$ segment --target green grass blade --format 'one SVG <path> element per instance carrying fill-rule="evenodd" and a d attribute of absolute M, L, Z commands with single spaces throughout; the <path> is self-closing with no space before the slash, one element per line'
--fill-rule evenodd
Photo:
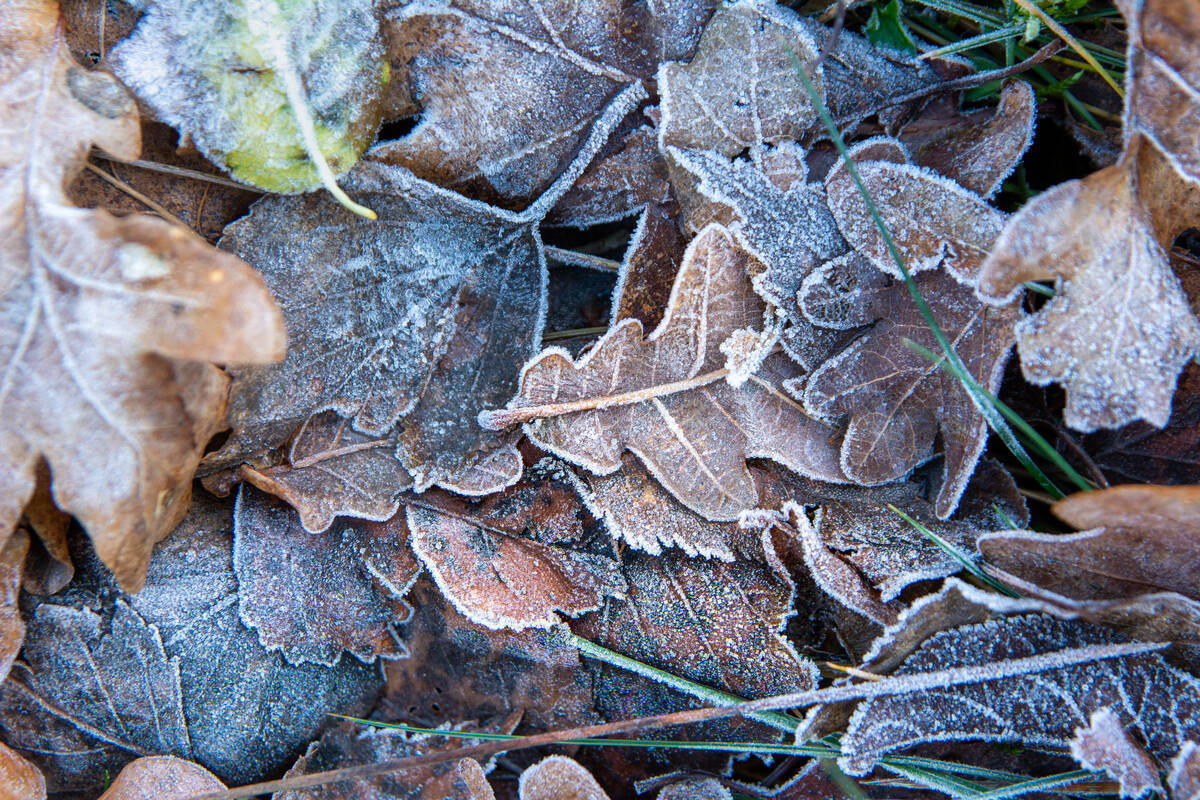
<path fill-rule="evenodd" d="M 983 572 L 970 556 L 914 518 L 892 504 L 888 504 L 888 508 L 901 517 L 912 527 L 934 542 L 940 548 L 956 560 L 972 575 L 997 591 L 1010 597 L 1016 598 L 1021 596 L 1008 587 Z"/>

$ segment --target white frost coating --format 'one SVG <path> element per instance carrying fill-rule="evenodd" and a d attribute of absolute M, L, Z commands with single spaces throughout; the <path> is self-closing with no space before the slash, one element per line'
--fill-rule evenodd
<path fill-rule="evenodd" d="M 1167 783 L 1173 800 L 1200 800 L 1200 748 L 1195 741 L 1187 741 L 1181 748 L 1179 752 L 1172 761 L 1167 779 Z"/>
<path fill-rule="evenodd" d="M 1087 726 L 1078 727 L 1070 743 L 1070 753 L 1085 769 L 1102 770 L 1118 780 L 1121 796 L 1125 798 L 1138 798 L 1153 792 L 1161 792 L 1162 788 L 1157 768 L 1147 755 L 1126 732 L 1120 719 L 1111 707 L 1105 706 L 1093 711 Z"/>

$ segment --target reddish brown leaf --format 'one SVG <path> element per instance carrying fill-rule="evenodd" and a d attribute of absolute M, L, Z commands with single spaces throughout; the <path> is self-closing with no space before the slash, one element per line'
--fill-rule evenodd
<path fill-rule="evenodd" d="M 4 744 L 0 742 L 0 800 L 45 800 L 47 795 L 45 781 L 40 771 L 34 766 Z"/>
<path fill-rule="evenodd" d="M 172 756 L 150 756 L 136 759 L 125 766 L 98 800 L 185 800 L 192 795 L 225 790 L 227 786 L 198 764 Z"/>
<path fill-rule="evenodd" d="M 405 656 L 397 640 L 392 626 L 407 620 L 412 611 L 403 598 L 421 569 L 409 548 L 407 529 L 401 516 L 384 523 L 349 520 L 320 535 L 305 532 L 295 511 L 285 504 L 252 488 L 242 489 L 235 511 L 233 561 L 239 584 L 239 610 L 242 621 L 257 630 L 260 643 L 269 650 L 280 650 L 291 664 L 313 663 L 334 666 L 344 650 L 364 661 Z"/>
<path fill-rule="evenodd" d="M 28 533 L 18 528 L 0 548 L 0 681 L 7 675 L 21 647 L 25 629 L 18 604 L 23 567 L 30 543 Z"/>
<path fill-rule="evenodd" d="M 614 290 L 613 323 L 630 318 L 639 320 L 645 329 L 654 329 L 660 324 L 669 302 L 672 287 L 687 244 L 678 224 L 678 210 L 673 198 L 664 203 L 657 203 L 647 206 L 639 220 L 625 254 L 617 286 Z"/>
<path fill-rule="evenodd" d="M 215 251 L 194 234 L 148 216 L 113 217 L 105 212 L 73 209 L 62 187 L 80 168 L 91 144 L 122 158 L 135 158 L 140 148 L 137 115 L 133 101 L 109 75 L 83 70 L 69 57 L 53 2 L 22 3 L 0 21 L 0 47 L 7 55 L 0 72 L 7 137 L 0 177 L 6 198 L 6 233 L 0 241 L 4 273 L 3 359 L 6 377 L 0 401 L 5 426 L 1 427 L 0 538 L 7 538 L 33 488 L 36 464 L 44 456 L 53 471 L 55 501 L 87 527 L 99 553 L 127 588 L 140 587 L 151 546 L 177 524 L 186 508 L 191 479 L 206 439 L 220 419 L 224 387 L 198 364 L 191 368 L 174 360 L 260 363 L 281 357 L 284 344 L 282 320 L 259 279 L 243 262 Z"/>

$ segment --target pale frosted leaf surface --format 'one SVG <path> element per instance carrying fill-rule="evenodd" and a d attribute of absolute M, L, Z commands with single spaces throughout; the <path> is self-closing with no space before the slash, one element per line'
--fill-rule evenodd
<path fill-rule="evenodd" d="M 1200 797 L 1200 746 L 1193 742 L 1186 742 L 1172 761 L 1167 781 L 1171 796 L 1175 800 L 1195 800 Z"/>
<path fill-rule="evenodd" d="M 1121 796 L 1125 798 L 1137 798 L 1162 789 L 1157 767 L 1141 747 L 1126 731 L 1118 715 L 1110 707 L 1101 707 L 1092 712 L 1088 726 L 1077 728 L 1070 744 L 1071 755 L 1086 769 L 1105 771 L 1118 782 Z"/>
<path fill-rule="evenodd" d="M 552 755 L 525 769 L 520 776 L 519 800 L 609 800 L 609 796 L 589 771 L 577 762 L 564 756 Z"/>
<path fill-rule="evenodd" d="M 1129 67 L 1125 125 L 1127 137 L 1139 133 L 1150 139 L 1168 157 L 1178 174 L 1192 182 L 1200 182 L 1200 87 L 1200 63 L 1194 45 L 1200 35 L 1200 14 L 1194 0 L 1121 0 L 1118 4 L 1128 23 L 1129 37 L 1127 56 Z"/>
<path fill-rule="evenodd" d="M 914 162 L 953 180 L 968 190 L 989 199 L 999 191 L 1004 181 L 1013 171 L 1032 143 L 1037 115 L 1037 103 L 1032 87 L 1025 81 L 1006 82 L 1001 92 L 999 106 L 963 114 L 955 109 L 953 115 L 925 114 L 903 127 L 899 137 L 911 151 Z"/>
<path fill-rule="evenodd" d="M 1089 725 L 1090 715 L 1101 707 L 1110 707 L 1127 730 L 1163 765 L 1188 741 L 1200 737 L 1200 681 L 1171 666 L 1157 652 L 1047 669 L 1031 674 L 869 700 L 859 705 L 842 740 L 842 767 L 855 776 L 866 773 L 882 754 L 927 741 L 974 740 L 1018 742 L 1030 746 L 1068 746 L 1076 728 Z M 1101 627 L 1039 615 L 1024 615 L 957 628 L 933 635 L 892 674 L 898 676 L 962 666 L 997 664 L 1019 657 L 1042 656 L 1052 664 L 1059 650 L 1117 642 L 1113 633 Z"/>
<path fill-rule="evenodd" d="M 560 621 L 559 613 L 573 617 L 600 607 L 605 595 L 623 595 L 625 586 L 615 560 L 580 548 L 582 506 L 569 482 L 530 471 L 523 482 L 476 504 L 444 493 L 427 492 L 406 502 L 406 517 L 412 533 L 412 547 L 444 593 L 469 620 L 493 629 L 549 628 Z"/>
<path fill-rule="evenodd" d="M 877 324 L 813 373 L 802 391 L 806 408 L 823 417 L 850 416 L 840 460 L 847 475 L 860 484 L 877 485 L 900 478 L 938 453 L 944 454 L 944 478 L 935 503 L 936 515 L 943 520 L 954 511 L 987 441 L 987 424 L 960 381 L 905 345 L 905 338 L 940 354 L 940 347 L 909 297 L 905 284 L 897 283 L 887 292 L 875 293 Z M 1012 327 L 1017 315 L 1015 304 L 999 307 L 981 304 L 971 291 L 942 270 L 917 277 L 918 286 L 943 331 L 975 380 L 990 392 L 996 393 L 1012 343 Z"/>
<path fill-rule="evenodd" d="M 660 146 L 712 150 L 728 158 L 747 148 L 758 149 L 764 144 L 799 138 L 817 119 L 815 108 L 800 81 L 796 79 L 793 56 L 805 63 L 817 54 L 811 31 L 792 10 L 749 0 L 724 6 L 715 13 L 705 29 L 694 58 L 688 63 L 669 62 L 660 67 L 657 78 L 661 98 Z M 819 91 L 823 91 L 824 79 L 820 70 L 812 77 Z"/>
<path fill-rule="evenodd" d="M 239 586 L 239 614 L 242 622 L 256 630 L 260 643 L 270 651 L 280 651 L 290 664 L 310 663 L 333 667 L 345 651 L 365 662 L 405 656 L 392 627 L 407 620 L 412 611 L 403 598 L 421 568 L 409 548 L 407 529 L 401 517 L 381 523 L 344 519 L 322 534 L 307 533 L 293 508 L 249 486 L 240 491 L 234 517 L 233 563 Z"/>
<path fill-rule="evenodd" d="M 18 603 L 22 580 L 22 574 L 30 546 L 30 536 L 22 529 L 17 529 L 0 548 L 0 681 L 7 675 L 20 650 L 25 630 Z"/>
<path fill-rule="evenodd" d="M 378 129 L 388 70 L 372 0 L 308 0 L 284 4 L 274 0 L 155 0 L 132 34 L 112 50 L 111 59 L 115 72 L 159 118 L 190 138 L 201 152 L 241 181 L 275 192 L 294 193 L 318 188 L 322 184 L 287 88 L 288 81 L 297 81 L 319 148 L 333 173 L 346 173 L 371 143 Z"/>
<path fill-rule="evenodd" d="M 407 4 L 388 15 L 386 23 L 392 41 L 390 57 L 398 75 L 405 72 L 413 97 L 422 110 L 420 122 L 405 138 L 376 147 L 370 157 L 406 166 L 422 177 L 471 195 L 513 206 L 536 197 L 562 171 L 582 142 L 592 121 L 625 84 L 653 75 L 660 60 L 688 58 L 715 3 L 710 0 L 673 0 L 669 3 L 635 4 L 606 0 L 581 4 L 564 0 L 502 0 L 428 0 Z"/>
<path fill-rule="evenodd" d="M 244 466 L 239 472 L 240 477 L 258 488 L 282 499 L 295 508 L 306 531 L 317 533 L 327 530 L 338 515 L 383 522 L 397 513 L 401 494 L 412 485 L 412 479 L 395 455 L 396 440 L 391 436 L 372 436 L 355 431 L 348 420 L 333 411 L 324 411 L 309 417 L 296 434 L 289 449 L 287 463 L 259 470 Z"/>
<path fill-rule="evenodd" d="M 557 632 L 530 628 L 523 631 L 493 630 L 472 622 L 459 613 L 431 579 L 420 578 L 409 595 L 414 607 L 414 618 L 401 630 L 410 658 L 384 663 L 388 690 L 377 711 L 382 719 L 395 719 L 420 724 L 445 720 L 483 719 L 519 713 L 522 733 L 540 732 L 599 721 L 594 705 L 592 677 L 583 668 L 578 651 Z"/>
<path fill-rule="evenodd" d="M 655 800 L 732 800 L 731 791 L 715 779 L 702 777 L 692 777 L 672 784 L 662 789 L 657 796 Z"/>
<path fill-rule="evenodd" d="M 992 301 L 1019 292 L 1023 282 L 1057 279 L 1056 296 L 1035 314 L 1019 321 L 1016 330 L 1023 374 L 1034 384 L 1061 383 L 1068 393 L 1063 417 L 1069 427 L 1083 431 L 1117 427 L 1141 419 L 1160 428 L 1168 422 L 1177 377 L 1187 362 L 1200 351 L 1200 327 L 1164 254 L 1177 233 L 1200 220 L 1200 188 L 1181 182 L 1157 150 L 1135 139 L 1121 162 L 1081 180 L 1066 182 L 1035 198 L 1012 217 L 983 266 L 978 285 L 980 295 Z"/>
<path fill-rule="evenodd" d="M 660 324 L 669 301 L 676 274 L 688 243 L 678 225 L 678 207 L 671 198 L 667 202 L 648 205 L 640 217 L 624 256 L 614 293 L 612 323 L 631 318 L 639 320 L 645 329 L 653 330 Z"/>
<path fill-rule="evenodd" d="M 964 283 L 972 283 L 993 243 L 1004 227 L 1005 215 L 989 205 L 978 195 L 925 167 L 874 160 L 856 165 L 862 180 L 911 273 L 935 269 L 940 265 Z M 826 181 L 829 206 L 845 239 L 885 273 L 897 278 L 902 276 L 869 212 L 862 194 L 845 168 L 832 170 Z"/>
<path fill-rule="evenodd" d="M 256 631 L 244 625 L 238 615 L 238 582 L 233 567 L 233 502 L 197 497 L 189 515 L 174 534 L 156 548 L 144 590 L 126 598 L 141 616 L 160 629 L 168 658 L 178 659 L 183 702 L 194 759 L 229 785 L 238 785 L 280 774 L 328 722 L 329 712 L 361 717 L 368 712 L 382 686 L 378 666 L 345 656 L 332 668 L 311 664 L 291 666 L 280 653 L 266 650 L 260 643 Z"/>
<path fill-rule="evenodd" d="M 650 125 L 641 125 L 633 130 L 621 143 L 621 148 L 611 153 L 602 152 L 594 163 L 580 177 L 579 181 L 567 191 L 547 216 L 547 223 L 581 228 L 630 216 L 652 203 L 663 202 L 671 192 L 667 183 L 667 168 L 658 150 L 656 129 Z"/>
<path fill-rule="evenodd" d="M 45 780 L 41 773 L 35 766 L 2 743 L 0 743 L 0 791 L 6 794 L 0 794 L 6 800 L 46 800 L 46 787 Z"/>
<path fill-rule="evenodd" d="M 796 301 L 804 318 L 813 325 L 840 330 L 850 330 L 873 323 L 876 319 L 870 311 L 879 305 L 878 295 L 886 293 L 891 282 L 861 252 L 854 251 L 828 261 L 810 273 L 796 291 Z"/>
<path fill-rule="evenodd" d="M 80 169 L 91 144 L 124 159 L 138 156 L 140 140 L 135 102 L 109 75 L 84 70 L 69 57 L 54 2 L 31 2 L 8 8 L 0 23 L 0 205 L 0 357 L 4 377 L 0 385 L 0 539 L 6 539 L 33 487 L 35 466 L 43 456 L 53 470 L 55 502 L 82 522 L 102 557 L 128 589 L 139 588 L 152 545 L 176 525 L 186 508 L 191 479 L 209 433 L 220 423 L 225 383 L 193 365 L 183 368 L 172 360 L 258 363 L 280 358 L 285 344 L 282 320 L 261 282 L 247 264 L 215 250 L 194 234 L 146 214 L 115 218 L 103 210 L 75 209 L 64 194 L 64 186 Z"/>
<path fill-rule="evenodd" d="M 761 328 L 764 304 L 752 290 L 747 271 L 748 258 L 725 228 L 712 224 L 689 245 L 675 283 L 666 315 L 652 334 L 644 336 L 640 321 L 627 319 L 612 327 L 587 354 L 573 362 L 562 349 L 547 349 L 522 369 L 519 392 L 505 410 L 484 412 L 485 424 L 498 427 L 527 419 L 526 432 L 539 445 L 594 472 L 607 475 L 619 468 L 622 450 L 632 450 L 678 500 L 709 519 L 729 521 L 756 504 L 757 494 L 744 460 L 750 457 L 768 457 L 798 472 L 833 481 L 843 480 L 831 439 L 833 428 L 808 416 L 778 387 L 794 370 L 781 355 L 768 358 L 760 372 L 737 389 L 723 381 L 725 357 L 719 346 L 733 330 Z"/>
<path fill-rule="evenodd" d="M 113 774 L 136 755 L 169 754 L 191 759 L 193 752 L 183 712 L 179 662 L 167 656 L 159 630 L 142 619 L 126 602 L 118 601 L 109 620 L 91 609 L 48 604 L 39 605 L 29 617 L 23 660 L 0 690 L 0 730 L 7 745 L 42 769 L 50 791 L 93 791 L 101 787 L 106 771 Z"/>
<path fill-rule="evenodd" d="M 141 757 L 127 764 L 115 778 L 98 800 L 185 800 L 192 795 L 225 790 L 227 786 L 198 764 L 171 755 Z"/>
<path fill-rule="evenodd" d="M 781 632 L 792 611 L 794 588 L 790 580 L 762 562 L 741 559 L 729 562 L 712 559 L 694 559 L 672 550 L 656 556 L 628 549 L 622 555 L 622 571 L 629 584 L 626 600 L 609 599 L 603 608 L 569 624 L 576 634 L 630 657 L 700 683 L 748 698 L 805 690 L 816 685 L 817 667 L 797 653 Z"/>
<path fill-rule="evenodd" d="M 479 763 L 470 759 L 449 759 L 428 766 L 390 772 L 378 777 L 336 782 L 316 787 L 284 790 L 273 795 L 275 800 L 495 800 Z M 430 734 L 408 734 L 400 730 L 373 728 L 354 721 L 344 720 L 333 726 L 311 745 L 286 774 L 288 778 L 340 768 L 449 751 L 477 744 L 479 740 Z M 473 723 L 455 725 L 452 730 L 469 731 L 479 728 Z M 507 733 L 489 726 L 479 729 L 492 733 Z"/>

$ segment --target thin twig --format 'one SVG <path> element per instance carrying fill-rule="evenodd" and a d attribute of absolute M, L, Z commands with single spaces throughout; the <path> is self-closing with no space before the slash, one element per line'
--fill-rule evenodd
<path fill-rule="evenodd" d="M 545 333 L 542 338 L 543 342 L 576 337 L 602 335 L 610 329 L 606 326 L 600 326 L 596 327 L 592 327 L 554 331 Z"/>
<path fill-rule="evenodd" d="M 158 203 L 115 176 L 99 168 L 90 162 L 86 162 L 85 167 L 118 189 L 136 200 L 167 220 L 182 227 L 191 229 L 186 223 Z"/>
<path fill-rule="evenodd" d="M 621 270 L 621 262 L 591 254 L 546 245 L 543 249 L 547 257 L 563 264 L 605 271 L 615 272 Z"/>
<path fill-rule="evenodd" d="M 184 177 L 235 189 L 262 194 L 262 190 L 216 175 L 204 172 L 142 159 L 129 161 L 119 160 L 102 152 L 97 154 L 106 160 L 115 163 L 120 163 L 148 170 L 180 177 Z"/>
<path fill-rule="evenodd" d="M 845 0 L 838 0 L 835 22 L 828 37 L 820 49 L 816 57 L 805 66 L 806 75 L 811 79 L 816 71 L 836 48 L 844 27 L 847 9 Z"/>

